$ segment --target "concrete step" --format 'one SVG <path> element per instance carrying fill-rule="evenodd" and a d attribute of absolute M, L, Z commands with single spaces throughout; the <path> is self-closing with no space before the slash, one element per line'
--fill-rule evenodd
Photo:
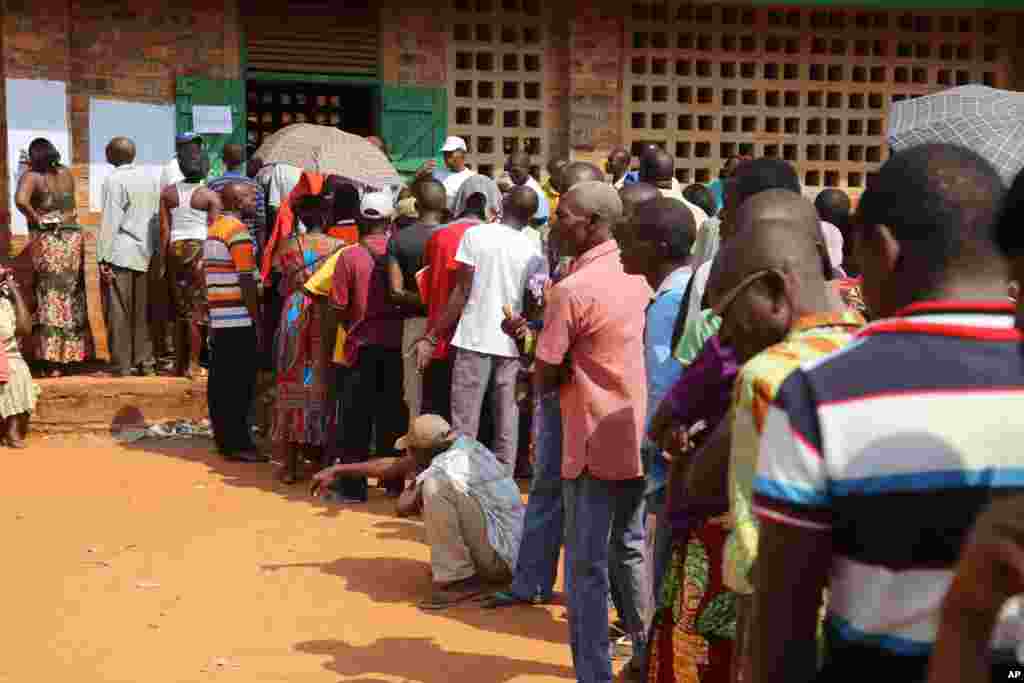
<path fill-rule="evenodd" d="M 202 419 L 208 417 L 206 379 L 192 380 L 175 377 L 129 377 L 121 378 L 78 376 L 35 380 L 41 388 L 41 395 L 31 425 L 32 432 L 47 434 L 61 433 L 110 432 L 122 429 L 141 428 L 155 423 L 176 419 Z"/>

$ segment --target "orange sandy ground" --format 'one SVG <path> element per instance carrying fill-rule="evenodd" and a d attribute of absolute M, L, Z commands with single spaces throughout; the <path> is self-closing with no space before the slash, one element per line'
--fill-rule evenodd
<path fill-rule="evenodd" d="M 362 508 L 330 506 L 308 499 L 305 486 L 285 487 L 273 481 L 271 466 L 227 463 L 212 453 L 206 440 L 118 445 L 101 437 L 36 438 L 27 452 L 2 451 L 5 475 L 0 482 L 0 538 L 4 539 L 4 579 L 0 593 L 6 623 L 0 681 L 158 682 L 223 681 L 311 683 L 349 681 L 363 683 L 573 681 L 564 606 L 486 610 L 469 606 L 431 614 L 417 610 L 414 603 L 430 589 L 428 555 L 419 522 L 395 519 L 391 501 L 378 496 Z"/>

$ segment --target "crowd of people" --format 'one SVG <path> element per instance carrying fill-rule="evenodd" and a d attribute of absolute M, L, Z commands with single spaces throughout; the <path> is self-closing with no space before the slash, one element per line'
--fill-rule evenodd
<path fill-rule="evenodd" d="M 400 194 L 245 156 L 237 145 L 224 147 L 225 176 L 211 180 L 201 137 L 184 134 L 160 184 L 132 165 L 135 148 L 125 137 L 110 141 L 98 254 L 114 366 L 120 374 L 152 373 L 173 321 L 177 373 L 197 377 L 206 348 L 210 415 L 218 452 L 232 460 L 266 462 L 253 439 L 253 406 L 270 401 L 265 429 L 285 483 L 312 475 L 312 493 L 355 506 L 369 501 L 371 479 L 395 499 L 399 516 L 421 516 L 430 553 L 433 588 L 419 607 L 438 611 L 469 601 L 489 610 L 551 603 L 562 549 L 570 645 L 578 681 L 611 682 L 613 658 L 626 658 L 625 676 L 653 683 L 831 681 L 853 672 L 909 681 L 977 680 L 1018 662 L 1024 637 L 1024 535 L 1020 533 L 1022 480 L 1013 401 L 1024 395 L 1023 335 L 1015 319 L 1016 283 L 1024 277 L 1024 173 L 1009 189 L 989 162 L 962 146 L 923 144 L 891 155 L 856 205 L 837 188 L 806 200 L 794 168 L 778 158 L 731 158 L 714 184 L 680 187 L 670 155 L 658 147 L 612 150 L 605 167 L 553 158 L 543 183 L 529 174 L 529 157 L 513 153 L 498 181 L 471 170 L 461 138 L 445 140 L 442 166 L 429 161 Z M 80 271 L 82 246 L 70 177 L 47 141 L 36 141 L 17 198 L 34 234 L 37 351 L 54 369 L 87 353 Z M 8 441 L 19 442 L 36 395 L 13 338 L 32 327 L 16 284 L 6 279 L 0 297 L 0 341 L 8 345 L 8 380 L 0 404 Z M 531 477 L 525 506 L 516 478 Z M 169 295 L 172 315 L 153 316 Z"/>

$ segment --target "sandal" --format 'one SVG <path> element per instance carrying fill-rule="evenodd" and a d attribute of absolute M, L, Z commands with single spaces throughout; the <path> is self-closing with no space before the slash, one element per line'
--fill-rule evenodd
<path fill-rule="evenodd" d="M 522 599 L 510 591 L 500 591 L 490 595 L 481 601 L 481 607 L 485 609 L 493 609 L 517 606 L 524 606 L 536 604 L 543 604 L 544 601 L 536 602 Z"/>
<path fill-rule="evenodd" d="M 482 586 L 474 588 L 470 588 L 460 591 L 455 591 L 444 589 L 434 591 L 430 598 L 420 602 L 418 606 L 421 610 L 432 611 L 440 611 L 478 597 L 483 594 L 484 590 Z"/>

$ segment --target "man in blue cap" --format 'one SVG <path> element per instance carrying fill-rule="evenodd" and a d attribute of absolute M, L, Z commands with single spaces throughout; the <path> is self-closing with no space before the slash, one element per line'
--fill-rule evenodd
<path fill-rule="evenodd" d="M 162 169 L 160 181 L 160 188 L 162 192 L 167 186 L 173 185 L 184 180 L 184 175 L 179 164 L 179 158 L 183 152 L 183 148 L 193 145 L 198 145 L 201 149 L 203 145 L 203 138 L 195 132 L 185 132 L 176 136 L 176 146 L 177 154 Z"/>

